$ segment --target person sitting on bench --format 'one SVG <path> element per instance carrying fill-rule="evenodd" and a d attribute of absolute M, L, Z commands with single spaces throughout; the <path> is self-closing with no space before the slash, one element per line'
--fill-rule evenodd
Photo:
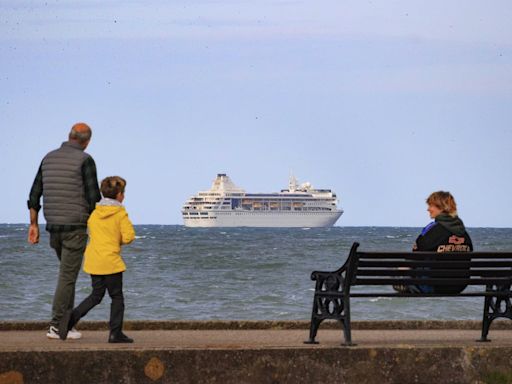
<path fill-rule="evenodd" d="M 412 251 L 426 251 L 443 253 L 446 252 L 471 252 L 473 248 L 472 240 L 467 232 L 463 223 L 457 214 L 457 209 L 454 197 L 453 197 L 450 192 L 438 191 L 433 193 L 427 198 L 426 202 L 428 206 L 427 210 L 434 221 L 426 226 L 416 240 Z M 403 293 L 460 293 L 465 289 L 466 285 L 459 285 L 438 287 L 427 285 L 394 285 L 393 288 L 397 291 Z M 461 275 L 462 278 L 470 276 L 465 275 Z M 458 261 L 462 261 L 459 257 Z"/>

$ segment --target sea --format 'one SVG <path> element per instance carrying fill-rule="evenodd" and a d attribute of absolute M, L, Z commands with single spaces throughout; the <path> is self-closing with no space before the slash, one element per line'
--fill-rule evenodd
<path fill-rule="evenodd" d="M 398 227 L 375 227 L 287 228 L 189 228 L 178 225 L 136 225 L 135 229 L 137 234 L 136 240 L 122 250 L 127 269 L 123 278 L 125 301 L 125 320 L 310 320 L 315 283 L 310 278 L 312 270 L 334 271 L 343 264 L 353 243 L 358 242 L 361 250 L 409 251 L 422 228 Z M 15 320 L 49 320 L 59 266 L 57 257 L 49 246 L 48 235 L 42 224 L 40 244 L 32 245 L 27 242 L 28 226 L 19 224 L 0 224 L 0 321 Z M 480 320 L 484 298 L 426 298 L 416 299 L 394 298 L 353 299 L 351 306 L 352 320 L 433 319 L 447 320 L 462 319 Z M 476 251 L 512 251 L 512 229 L 500 228 L 468 228 Z M 76 284 L 76 305 L 91 292 L 89 275 L 81 271 Z M 90 320 L 107 320 L 109 316 L 110 299 L 107 294 L 101 303 L 86 316 Z"/>

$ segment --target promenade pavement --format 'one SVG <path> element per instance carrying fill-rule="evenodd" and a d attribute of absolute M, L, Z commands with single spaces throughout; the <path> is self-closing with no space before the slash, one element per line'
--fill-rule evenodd
<path fill-rule="evenodd" d="M 180 349 L 306 349 L 342 348 L 341 344 L 343 339 L 341 330 L 319 330 L 317 337 L 319 344 L 311 345 L 302 343 L 308 338 L 308 330 L 269 330 L 134 330 L 125 333 L 136 340 L 134 344 L 107 344 L 108 330 L 82 330 L 83 338 L 79 340 L 49 340 L 43 330 L 19 331 L 0 331 L 0 351 L 40 351 L 109 350 L 121 349 L 125 350 Z M 490 332 L 491 343 L 481 343 L 476 341 L 480 336 L 480 330 L 440 329 L 442 330 L 353 330 L 352 335 L 353 341 L 357 344 L 354 348 L 449 347 L 512 347 L 512 332 L 508 330 L 495 330 Z"/>

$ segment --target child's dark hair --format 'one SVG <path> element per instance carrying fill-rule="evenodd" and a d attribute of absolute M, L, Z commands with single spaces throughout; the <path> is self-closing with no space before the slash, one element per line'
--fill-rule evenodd
<path fill-rule="evenodd" d="M 126 180 L 118 176 L 110 176 L 112 177 L 107 177 L 102 180 L 100 189 L 103 197 L 108 198 L 115 199 L 118 193 L 124 193 L 126 185 Z"/>

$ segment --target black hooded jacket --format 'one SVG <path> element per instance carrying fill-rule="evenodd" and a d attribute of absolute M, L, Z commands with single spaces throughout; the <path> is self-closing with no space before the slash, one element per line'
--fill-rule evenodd
<path fill-rule="evenodd" d="M 473 247 L 471 239 L 468 234 L 461 219 L 457 216 L 453 217 L 445 214 L 441 214 L 436 217 L 434 222 L 425 227 L 416 240 L 416 246 L 414 250 L 419 251 L 448 252 L 452 251 L 459 252 L 472 251 Z"/>
<path fill-rule="evenodd" d="M 416 240 L 414 251 L 425 251 L 445 253 L 454 252 L 471 252 L 473 248 L 472 240 L 467 232 L 461 219 L 455 215 L 455 217 L 444 214 L 441 214 L 436 217 L 434 222 L 425 227 Z M 459 293 L 467 286 L 455 286 L 433 287 L 435 293 Z M 466 272 L 461 273 L 460 267 L 457 274 L 461 277 L 469 277 L 469 265 Z"/>

